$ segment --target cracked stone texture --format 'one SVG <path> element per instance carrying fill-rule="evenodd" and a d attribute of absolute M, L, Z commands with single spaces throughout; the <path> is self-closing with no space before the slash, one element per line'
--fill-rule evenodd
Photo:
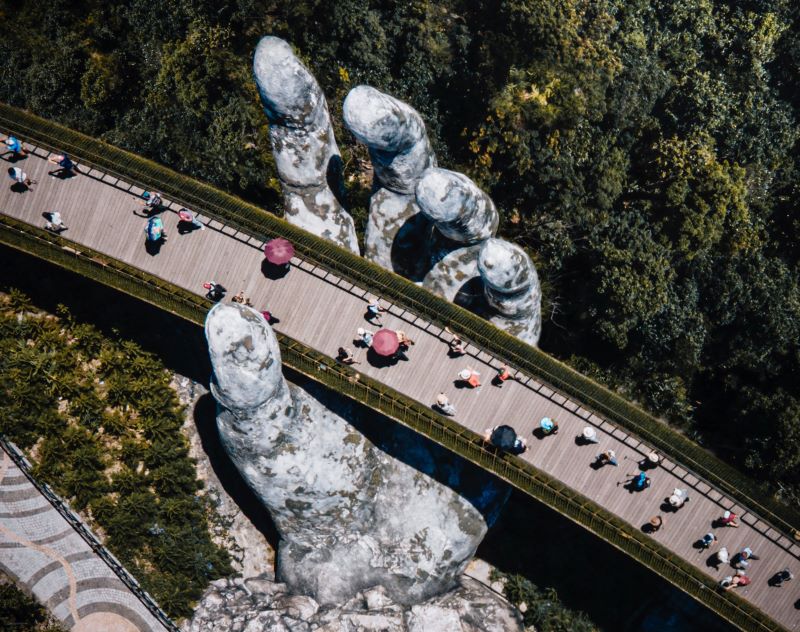
<path fill-rule="evenodd" d="M 281 373 L 280 353 L 274 333 L 259 312 L 236 303 L 214 305 L 208 315 L 205 329 L 214 373 L 210 391 L 218 403 L 217 423 L 222 444 L 248 484 L 269 510 L 281 537 L 277 560 L 277 576 L 293 593 L 311 596 L 321 605 L 342 604 L 361 591 L 381 584 L 395 603 L 412 605 L 452 588 L 486 532 L 488 522 L 506 499 L 508 491 L 484 485 L 462 495 L 426 474 L 380 451 L 341 417 L 327 409 L 305 391 L 287 385 Z M 457 487 L 460 473 L 453 471 L 450 478 Z"/>
<path fill-rule="evenodd" d="M 475 288 L 475 280 L 479 277 L 477 262 L 481 242 L 491 237 L 496 233 L 499 222 L 499 215 L 492 199 L 465 175 L 436 167 L 426 169 L 417 185 L 415 193 L 418 206 L 423 214 L 433 223 L 434 227 L 430 250 L 430 267 L 423 280 L 423 286 L 446 299 L 470 309 L 478 309 L 480 302 L 481 288 Z"/>
<path fill-rule="evenodd" d="M 491 198 L 476 185 L 473 181 L 463 174 L 432 166 L 424 172 L 415 189 L 416 201 L 420 209 L 434 224 L 438 232 L 454 242 L 464 245 L 474 244 L 494 236 L 499 225 L 499 215 Z"/>
<path fill-rule="evenodd" d="M 427 262 L 427 245 L 431 227 L 424 217 L 420 217 L 415 198 L 415 188 L 425 169 L 437 165 L 421 116 L 407 104 L 374 88 L 362 85 L 351 89 L 344 102 L 343 111 L 345 124 L 358 140 L 368 146 L 374 172 L 373 193 L 370 203 L 370 213 L 365 235 L 365 257 L 384 267 L 416 281 L 421 281 Z"/>
<path fill-rule="evenodd" d="M 482 243 L 478 259 L 478 269 L 483 283 L 484 293 L 487 303 L 497 312 L 488 318 L 497 326 L 533 345 L 537 345 L 541 331 L 541 293 L 538 275 L 530 258 L 520 247 L 500 239 L 492 238 Z"/>
<path fill-rule="evenodd" d="M 345 603 L 332 607 L 323 607 L 310 597 L 291 595 L 287 586 L 262 577 L 214 581 L 203 597 L 191 620 L 183 625 L 184 632 L 344 632 L 522 632 L 524 628 L 518 611 L 497 595 L 475 580 L 461 575 L 456 589 L 411 607 L 399 605 L 379 586 L 359 592 Z"/>
<path fill-rule="evenodd" d="M 280 38 L 267 36 L 260 40 L 254 53 L 253 72 L 265 113 L 270 123 L 269 131 L 275 161 L 284 196 L 286 217 L 287 221 L 358 253 L 359 249 L 353 220 L 343 207 L 342 161 L 335 139 L 325 98 L 315 79 L 294 54 L 289 44 Z"/>

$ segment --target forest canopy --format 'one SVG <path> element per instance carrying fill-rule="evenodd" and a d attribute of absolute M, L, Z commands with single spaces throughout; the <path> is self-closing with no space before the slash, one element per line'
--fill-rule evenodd
<path fill-rule="evenodd" d="M 267 133 L 250 70 L 252 49 L 263 34 L 285 37 L 313 71 L 328 98 L 345 163 L 354 215 L 363 222 L 365 152 L 341 126 L 341 102 L 351 87 L 365 82 L 405 100 L 423 114 L 441 165 L 468 173 L 491 194 L 501 212 L 501 235 L 526 247 L 538 267 L 545 293 L 543 348 L 619 390 L 756 476 L 800 484 L 800 346 L 800 216 L 796 213 L 800 93 L 800 7 L 789 0 L 726 2 L 715 0 L 335 0 L 166 0 L 3 2 L 0 89 L 6 100 L 210 182 L 278 212 L 280 203 Z"/>

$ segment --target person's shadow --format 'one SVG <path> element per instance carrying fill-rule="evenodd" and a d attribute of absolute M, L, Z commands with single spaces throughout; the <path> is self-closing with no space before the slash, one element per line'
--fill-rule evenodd
<path fill-rule="evenodd" d="M 12 164 L 25 160 L 29 157 L 27 154 L 22 155 L 14 152 L 8 151 L 0 155 L 3 160 Z"/>
<path fill-rule="evenodd" d="M 189 221 L 184 220 L 180 220 L 177 225 L 178 233 L 182 235 L 190 233 L 200 229 L 200 227 Z"/>
<path fill-rule="evenodd" d="M 386 368 L 397 364 L 398 360 L 397 356 L 383 356 L 379 354 L 371 347 L 367 350 L 367 362 L 372 366 L 376 368 Z"/>
<path fill-rule="evenodd" d="M 145 240 L 145 247 L 146 251 L 150 256 L 154 256 L 158 255 L 164 243 L 164 239 L 163 237 L 157 240 Z"/>
<path fill-rule="evenodd" d="M 278 265 L 270 263 L 267 259 L 262 260 L 261 268 L 262 274 L 267 278 L 273 280 L 281 279 L 287 275 L 290 269 L 290 265 L 286 264 Z"/>
<path fill-rule="evenodd" d="M 69 169 L 61 167 L 59 168 L 48 172 L 48 176 L 49 175 L 62 180 L 69 180 L 75 177 L 79 173 L 77 168 L 73 168 Z"/>

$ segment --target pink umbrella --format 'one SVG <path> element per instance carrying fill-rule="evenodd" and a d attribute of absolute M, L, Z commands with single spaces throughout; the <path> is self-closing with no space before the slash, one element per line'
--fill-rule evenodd
<path fill-rule="evenodd" d="M 377 331 L 373 337 L 372 346 L 376 353 L 382 356 L 391 356 L 397 352 L 399 348 L 399 343 L 396 332 L 392 330 L 383 328 Z"/>
<path fill-rule="evenodd" d="M 264 248 L 264 253 L 267 260 L 271 263 L 277 265 L 282 265 L 288 263 L 294 255 L 295 251 L 293 244 L 284 238 L 276 238 L 269 241 Z"/>

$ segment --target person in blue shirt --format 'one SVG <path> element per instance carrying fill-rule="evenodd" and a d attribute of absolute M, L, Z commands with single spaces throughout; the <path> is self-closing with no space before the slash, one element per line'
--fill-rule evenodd
<path fill-rule="evenodd" d="M 49 175 L 61 178 L 66 178 L 75 175 L 75 164 L 66 153 L 59 155 L 53 155 L 48 158 L 49 161 L 58 165 L 59 169 L 49 172 Z"/>
<path fill-rule="evenodd" d="M 154 242 L 161 241 L 166 241 L 166 234 L 163 228 L 163 223 L 160 217 L 154 216 L 149 219 L 145 231 L 148 241 Z"/>
<path fill-rule="evenodd" d="M 11 152 L 13 158 L 26 157 L 27 153 L 22 146 L 21 142 L 14 136 L 10 135 L 4 141 L 7 147 L 7 150 Z"/>

